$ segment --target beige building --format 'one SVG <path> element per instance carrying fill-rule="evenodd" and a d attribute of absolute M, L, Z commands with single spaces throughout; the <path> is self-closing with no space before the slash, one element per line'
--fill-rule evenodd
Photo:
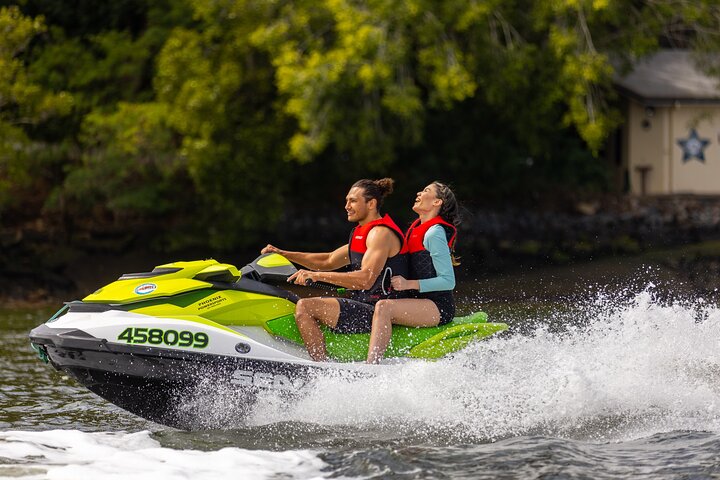
<path fill-rule="evenodd" d="M 638 63 L 632 72 L 616 81 L 617 87 L 628 100 L 627 119 L 619 142 L 621 146 L 619 153 L 626 175 L 627 188 L 633 194 L 703 194 L 720 195 L 720 98 L 719 79 L 711 77 L 698 69 L 690 52 L 678 50 L 660 52 Z"/>

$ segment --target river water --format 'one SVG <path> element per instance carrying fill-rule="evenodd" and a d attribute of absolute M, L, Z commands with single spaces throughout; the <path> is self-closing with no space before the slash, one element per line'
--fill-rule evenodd
<path fill-rule="evenodd" d="M 196 479 L 233 477 L 247 479 L 366 478 L 569 479 L 695 479 L 720 478 L 720 309 L 713 295 L 701 295 L 655 268 L 634 267 L 619 274 L 610 263 L 551 273 L 545 271 L 463 282 L 459 296 L 461 313 L 483 307 L 494 321 L 506 321 L 510 331 L 476 344 L 443 361 L 383 366 L 381 374 L 349 383 L 335 378 L 319 379 L 308 395 L 290 405 L 270 394 L 247 418 L 232 418 L 232 406 L 211 404 L 207 431 L 181 432 L 140 419 L 85 391 L 72 380 L 39 361 L 29 346 L 27 332 L 53 313 L 45 309 L 0 310 L 0 386 L 0 478 L 45 479 L 111 478 Z"/>

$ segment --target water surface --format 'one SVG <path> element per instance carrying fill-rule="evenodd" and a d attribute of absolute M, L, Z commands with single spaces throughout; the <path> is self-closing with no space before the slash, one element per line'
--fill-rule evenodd
<path fill-rule="evenodd" d="M 507 333 L 473 345 L 453 357 L 434 362 L 384 366 L 378 375 L 350 382 L 336 378 L 320 378 L 305 397 L 291 403 L 269 392 L 247 417 L 241 417 L 234 406 L 217 402 L 194 406 L 205 418 L 206 431 L 186 432 L 160 426 L 131 415 L 84 390 L 72 380 L 39 361 L 29 346 L 26 333 L 53 313 L 47 309 L 0 310 L 0 328 L 4 341 L 0 347 L 0 478 L 218 478 L 232 475 L 241 478 L 518 478 L 720 478 L 720 312 L 715 299 L 654 268 L 630 268 L 620 274 L 616 268 L 599 265 L 570 271 L 540 271 L 494 279 L 467 279 L 459 288 L 460 313 L 483 307 L 494 321 L 505 321 L 512 327 Z"/>

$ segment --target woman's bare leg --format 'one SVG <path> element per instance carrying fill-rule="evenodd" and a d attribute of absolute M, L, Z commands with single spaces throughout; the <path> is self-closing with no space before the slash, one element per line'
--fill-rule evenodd
<path fill-rule="evenodd" d="M 340 311 L 339 302 L 334 298 L 305 298 L 299 300 L 296 305 L 295 317 L 296 323 L 309 354 L 314 361 L 327 361 L 327 354 L 324 336 L 319 327 L 319 322 L 332 327 L 336 327 Z"/>
<path fill-rule="evenodd" d="M 426 327 L 439 325 L 440 313 L 435 303 L 427 299 L 396 299 L 394 300 L 379 300 L 375 306 L 367 363 L 379 363 L 382 359 L 392 336 L 392 324 L 396 324 L 414 327 Z"/>

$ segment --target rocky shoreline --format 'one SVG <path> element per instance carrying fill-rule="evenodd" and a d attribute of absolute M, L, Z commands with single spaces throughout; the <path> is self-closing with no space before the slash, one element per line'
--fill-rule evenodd
<path fill-rule="evenodd" d="M 502 257 L 531 259 L 556 263 L 584 260 L 610 255 L 638 254 L 653 249 L 699 243 L 720 238 L 720 197 L 680 196 L 668 197 L 614 197 L 574 203 L 562 211 L 539 211 L 510 209 L 503 211 L 481 211 L 476 213 L 469 225 L 467 239 L 472 250 L 483 250 Z"/>
<path fill-rule="evenodd" d="M 715 247 L 714 241 L 720 239 L 720 197 L 687 196 L 651 197 L 608 196 L 584 201 L 575 201 L 549 209 L 530 209 L 513 206 L 466 211 L 460 230 L 459 254 L 471 260 L 464 267 L 471 269 L 477 264 L 486 273 L 499 273 L 519 265 L 561 265 L 619 255 L 637 255 L 663 248 L 679 248 L 687 245 L 703 243 L 711 246 L 659 260 L 671 268 L 686 272 L 689 278 L 701 279 L 706 285 L 715 285 L 720 271 L 720 246 Z M 167 251 L 152 239 L 153 229 L 139 228 L 132 231 L 119 227 L 68 232 L 57 226 L 49 227 L 40 220 L 25 225 L 0 230 L 0 301 L 3 305 L 23 303 L 40 304 L 75 297 L 115 278 L 122 272 L 145 270 L 170 260 L 212 257 L 239 264 L 252 258 L 260 247 L 232 252 L 216 252 L 202 248 L 180 251 Z M 267 235 L 269 240 L 296 249 L 315 249 L 332 248 L 347 235 L 348 224 L 334 212 L 323 215 L 289 215 L 278 230 Z"/>

